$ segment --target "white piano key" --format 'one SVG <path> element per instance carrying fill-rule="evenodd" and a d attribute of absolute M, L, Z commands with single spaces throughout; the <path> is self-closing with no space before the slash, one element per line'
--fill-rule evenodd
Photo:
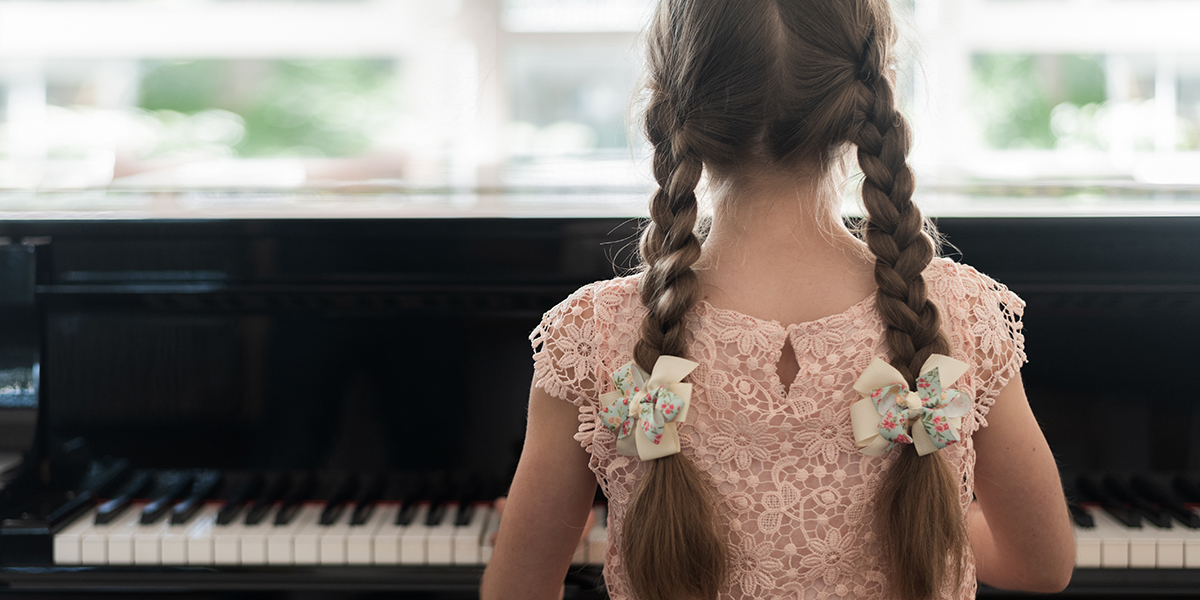
<path fill-rule="evenodd" d="M 241 535 L 246 528 L 245 521 L 247 509 L 243 508 L 234 521 L 225 525 L 218 524 L 214 526 L 212 532 L 214 564 L 219 565 L 236 565 L 241 564 Z M 269 519 L 277 509 L 273 507 L 265 520 Z"/>
<path fill-rule="evenodd" d="M 187 524 L 170 525 L 160 538 L 160 564 L 170 566 L 187 565 Z"/>
<path fill-rule="evenodd" d="M 116 523 L 110 523 L 106 525 L 97 525 L 93 523 L 91 527 L 85 530 L 80 539 L 81 551 L 81 565 L 102 565 L 107 564 L 107 541 L 105 537 L 106 530 L 110 529 Z"/>
<path fill-rule="evenodd" d="M 1185 527 L 1177 523 L 1173 523 L 1173 527 L 1169 529 L 1155 529 L 1151 531 L 1156 539 L 1156 562 L 1155 567 L 1161 569 L 1175 569 L 1184 567 L 1184 561 Z"/>
<path fill-rule="evenodd" d="M 155 523 L 148 525 L 141 525 L 139 516 L 139 525 L 133 537 L 134 551 L 134 563 L 138 565 L 162 565 L 161 542 L 169 526 L 169 518 L 161 518 Z"/>
<path fill-rule="evenodd" d="M 1184 530 L 1188 532 L 1184 544 L 1184 568 L 1200 568 L 1200 530 L 1190 529 Z"/>
<path fill-rule="evenodd" d="M 83 535 L 94 526 L 96 510 L 92 509 L 80 516 L 53 537 L 53 557 L 55 565 L 79 565 L 83 563 L 81 544 Z"/>
<path fill-rule="evenodd" d="M 294 537 L 294 560 L 296 565 L 316 565 L 320 563 L 320 552 L 319 543 L 323 528 L 319 523 L 319 517 L 326 504 L 322 503 L 306 503 L 304 509 L 306 516 L 311 515 L 311 518 L 307 518 Z"/>
<path fill-rule="evenodd" d="M 1080 568 L 1100 568 L 1102 564 L 1101 553 L 1102 539 L 1095 527 L 1085 528 L 1075 525 L 1074 529 L 1076 544 L 1076 556 L 1075 567 Z"/>
<path fill-rule="evenodd" d="M 275 528 L 274 521 L 276 514 L 281 507 L 277 505 L 272 508 L 265 517 L 253 525 L 245 524 L 243 519 L 242 527 L 237 533 L 239 549 L 238 564 L 243 565 L 263 565 L 268 564 L 268 537 Z"/>
<path fill-rule="evenodd" d="M 500 516 L 493 511 L 489 519 L 482 538 L 481 547 L 481 561 L 485 564 L 489 563 L 494 551 L 493 539 L 498 532 L 500 524 Z"/>
<path fill-rule="evenodd" d="M 297 535 L 306 527 L 318 521 L 323 504 L 305 504 L 289 524 L 281 526 L 273 526 L 267 540 L 268 550 L 268 563 L 274 565 L 297 565 L 295 544 Z"/>
<path fill-rule="evenodd" d="M 1200 568 L 1200 529 L 1191 529 L 1176 522 L 1175 527 L 1180 531 L 1181 535 L 1184 539 L 1184 568 Z M 1200 514 L 1197 509 L 1188 507 L 1194 513 Z"/>
<path fill-rule="evenodd" d="M 427 537 L 431 528 L 425 524 L 430 508 L 428 504 L 421 504 L 410 524 L 398 527 L 399 531 L 399 563 L 413 565 L 427 564 Z"/>
<path fill-rule="evenodd" d="M 396 517 L 401 507 L 398 503 L 385 503 L 380 505 L 377 511 L 386 513 L 386 516 L 380 516 L 381 524 L 372 537 L 372 545 L 373 551 L 372 564 L 389 565 L 400 564 L 401 549 L 400 543 L 406 528 L 395 524 Z M 422 515 L 418 514 L 414 519 L 414 522 Z"/>
<path fill-rule="evenodd" d="M 1158 542 L 1157 537 L 1157 528 L 1147 522 L 1141 530 L 1135 529 L 1129 529 L 1129 568 L 1155 568 L 1157 561 Z"/>
<path fill-rule="evenodd" d="M 1091 507 L 1087 509 L 1094 519 L 1095 524 L 1094 533 L 1101 541 L 1101 568 L 1127 568 L 1129 563 L 1129 550 L 1128 537 L 1125 526 L 1116 522 L 1099 508 Z"/>
<path fill-rule="evenodd" d="M 447 503 L 445 506 L 444 515 L 440 523 L 430 528 L 426 536 L 426 564 L 435 565 L 448 565 L 453 564 L 454 553 L 455 517 L 458 507 L 458 503 Z"/>
<path fill-rule="evenodd" d="M 474 565 L 482 563 L 481 552 L 482 538 L 492 511 L 489 504 L 479 503 L 475 505 L 469 524 L 455 528 L 453 543 L 453 563 L 460 565 Z"/>
<path fill-rule="evenodd" d="M 188 565 L 211 565 L 215 563 L 215 539 L 217 527 L 216 518 L 223 506 L 222 502 L 207 503 L 201 513 L 197 515 L 187 527 L 186 535 L 186 556 Z"/>
<path fill-rule="evenodd" d="M 323 528 L 320 534 L 319 543 L 319 562 L 323 565 L 347 565 L 347 545 L 348 537 L 351 531 L 350 521 L 353 515 L 355 505 L 351 503 L 344 507 L 336 522 Z"/>
<path fill-rule="evenodd" d="M 140 519 L 141 513 L 146 503 L 136 503 L 131 505 L 119 519 L 117 525 L 109 530 L 104 536 L 107 542 L 107 564 L 114 565 L 134 565 L 134 537 L 140 526 Z"/>
<path fill-rule="evenodd" d="M 347 564 L 354 565 L 368 565 L 374 563 L 374 546 L 373 539 L 385 523 L 394 522 L 395 516 L 398 511 L 398 506 L 391 504 L 380 504 L 375 507 L 366 523 L 358 526 L 351 526 L 349 535 L 347 537 Z M 398 537 L 396 541 L 397 555 L 398 553 Z"/>
<path fill-rule="evenodd" d="M 169 525 L 161 540 L 161 564 L 166 565 L 184 565 L 189 564 L 188 557 L 188 542 L 191 530 L 203 519 L 214 519 L 220 507 L 220 503 L 209 503 L 201 507 L 199 511 L 186 523 L 175 525 Z"/>
<path fill-rule="evenodd" d="M 587 547 L 588 563 L 595 565 L 603 565 L 607 551 L 607 508 L 602 506 L 593 507 L 593 512 L 596 516 L 596 520 L 595 524 L 587 536 Z"/>

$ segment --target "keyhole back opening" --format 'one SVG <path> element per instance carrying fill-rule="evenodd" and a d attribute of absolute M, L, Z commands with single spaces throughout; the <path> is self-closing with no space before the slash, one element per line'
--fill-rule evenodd
<path fill-rule="evenodd" d="M 789 337 L 785 341 L 785 343 L 781 351 L 780 359 L 776 366 L 779 380 L 783 387 L 785 396 L 790 393 L 790 388 L 796 377 L 799 371 L 799 365 Z"/>

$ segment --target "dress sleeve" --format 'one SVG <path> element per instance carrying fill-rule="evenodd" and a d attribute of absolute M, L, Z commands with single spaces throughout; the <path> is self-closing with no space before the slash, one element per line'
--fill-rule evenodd
<path fill-rule="evenodd" d="M 534 370 L 533 384 L 550 395 L 570 402 L 578 407 L 596 404 L 599 394 L 597 374 L 600 369 L 599 345 L 600 341 L 594 304 L 596 283 L 580 289 L 544 314 L 540 323 L 529 336 L 533 348 Z"/>
<path fill-rule="evenodd" d="M 975 409 L 979 427 L 987 427 L 986 416 L 999 393 L 1018 372 L 1027 360 L 1025 351 L 1022 318 L 1026 302 L 1002 284 L 970 267 L 959 265 L 963 292 L 963 332 L 968 341 L 973 359 L 975 391 Z"/>

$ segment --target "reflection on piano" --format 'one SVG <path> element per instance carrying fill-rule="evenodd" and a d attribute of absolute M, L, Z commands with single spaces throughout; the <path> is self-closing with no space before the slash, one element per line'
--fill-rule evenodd
<path fill-rule="evenodd" d="M 444 598 L 472 597 L 498 521 L 489 501 L 504 492 L 518 457 L 531 370 L 527 335 L 544 311 L 578 287 L 628 265 L 636 224 L 611 219 L 466 219 L 0 222 L 0 294 L 0 353 L 39 358 L 25 370 L 39 373 L 37 435 L 15 480 L 0 491 L 0 582 L 14 590 L 418 591 Z M 1167 389 L 1172 377 L 1191 374 L 1200 354 L 1200 218 L 960 219 L 938 223 L 967 262 L 1007 284 L 1030 303 L 1024 318 L 1031 361 L 1023 372 L 1029 398 L 1062 467 L 1078 538 L 1077 570 L 1068 591 L 1087 596 L 1170 595 L 1200 588 L 1200 408 L 1184 391 Z M 604 551 L 603 498 L 597 498 L 598 525 L 582 539 L 566 589 L 569 598 L 604 597 L 598 567 Z M 1005 596 L 1006 592 L 982 588 L 980 596 Z"/>

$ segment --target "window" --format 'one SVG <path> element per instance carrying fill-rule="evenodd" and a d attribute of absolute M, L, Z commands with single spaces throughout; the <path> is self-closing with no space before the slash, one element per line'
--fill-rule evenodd
<path fill-rule="evenodd" d="M 6 34 L 0 41 L 0 187 L 39 190 L 70 188 L 139 189 L 176 188 L 343 189 L 348 183 L 437 194 L 484 190 L 530 193 L 584 189 L 629 199 L 652 189 L 646 144 L 632 116 L 642 60 L 639 34 L 654 8 L 651 0 L 201 0 L 173 3 L 132 0 L 20 1 L 0 4 Z M 894 0 L 906 36 L 899 84 L 916 136 L 913 160 L 923 192 L 946 211 L 981 188 L 1002 195 L 1015 184 L 1049 190 L 1144 190 L 1200 183 L 1200 42 L 1189 29 L 1200 17 L 1200 2 L 1190 0 Z"/>

